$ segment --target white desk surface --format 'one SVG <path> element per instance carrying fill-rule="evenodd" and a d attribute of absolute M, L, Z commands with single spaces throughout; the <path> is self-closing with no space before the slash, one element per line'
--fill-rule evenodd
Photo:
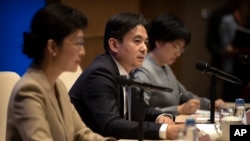
<path fill-rule="evenodd" d="M 197 125 L 197 129 L 198 128 L 204 133 L 208 134 L 211 140 L 212 141 L 218 141 L 216 140 L 220 137 L 219 136 L 216 132 L 214 125 L 215 124 L 195 124 Z M 137 141 L 139 140 L 131 139 L 121 139 L 118 141 Z M 175 141 L 173 140 L 142 140 L 145 141 Z"/>
<path fill-rule="evenodd" d="M 207 123 L 205 124 L 197 124 L 197 127 L 202 131 L 209 135 L 212 141 L 214 141 L 218 140 L 219 137 L 215 130 L 214 126 L 215 125 L 211 123 Z M 189 115 L 180 115 L 176 117 L 176 122 L 179 123 L 184 123 L 186 118 L 191 116 Z M 138 139 L 121 139 L 118 141 L 138 141 Z M 235 103 L 233 102 L 227 102 L 227 106 L 230 107 L 234 107 Z M 173 140 L 142 140 L 145 141 L 175 141 Z M 250 103 L 245 103 L 245 107 L 250 108 Z"/>

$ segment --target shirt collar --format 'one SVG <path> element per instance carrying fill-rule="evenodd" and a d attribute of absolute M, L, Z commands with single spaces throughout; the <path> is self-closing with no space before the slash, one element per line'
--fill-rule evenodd
<path fill-rule="evenodd" d="M 128 77 L 128 73 L 126 71 L 118 61 L 112 56 L 111 56 L 115 62 L 118 68 L 120 76 L 121 75 L 127 75 Z"/>

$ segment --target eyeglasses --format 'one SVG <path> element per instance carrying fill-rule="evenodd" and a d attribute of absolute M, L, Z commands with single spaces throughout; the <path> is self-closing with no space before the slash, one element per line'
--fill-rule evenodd
<path fill-rule="evenodd" d="M 179 52 L 182 53 L 186 50 L 185 49 L 173 43 L 173 47 Z"/>

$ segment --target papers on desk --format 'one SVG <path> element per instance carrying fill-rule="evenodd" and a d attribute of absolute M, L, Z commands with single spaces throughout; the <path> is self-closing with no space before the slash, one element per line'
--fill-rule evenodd
<path fill-rule="evenodd" d="M 215 140 L 219 138 L 219 136 L 216 131 L 215 126 L 214 124 L 196 124 L 196 126 L 199 130 L 200 128 L 200 131 L 207 134 L 212 139 L 210 140 Z"/>
<path fill-rule="evenodd" d="M 197 110 L 196 113 L 191 115 L 191 117 L 195 118 L 197 123 L 205 123 L 209 122 L 210 118 L 210 111 L 208 110 Z M 217 120 L 218 122 L 220 117 L 219 112 L 215 112 L 214 119 L 215 117 L 214 121 L 216 122 Z"/>

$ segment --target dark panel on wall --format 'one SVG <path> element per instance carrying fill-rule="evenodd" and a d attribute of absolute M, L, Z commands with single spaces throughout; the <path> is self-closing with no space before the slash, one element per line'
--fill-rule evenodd
<path fill-rule="evenodd" d="M 141 10 L 145 17 L 149 18 L 149 20 L 153 19 L 156 16 L 164 12 L 167 12 L 172 13 L 179 17 L 179 18 L 183 19 L 184 8 L 183 4 L 184 4 L 183 0 L 177 0 L 179 1 L 173 0 L 153 0 L 155 1 L 149 0 L 141 0 Z M 180 61 L 177 61 L 176 63 L 172 65 L 172 68 L 177 76 L 179 76 L 180 70 Z"/>
<path fill-rule="evenodd" d="M 157 15 L 164 12 L 170 12 L 180 17 L 182 17 L 184 9 L 183 6 L 183 0 L 153 0 L 155 1 L 149 0 L 141 0 L 141 10 L 144 15 L 150 19 L 154 18 Z"/>

